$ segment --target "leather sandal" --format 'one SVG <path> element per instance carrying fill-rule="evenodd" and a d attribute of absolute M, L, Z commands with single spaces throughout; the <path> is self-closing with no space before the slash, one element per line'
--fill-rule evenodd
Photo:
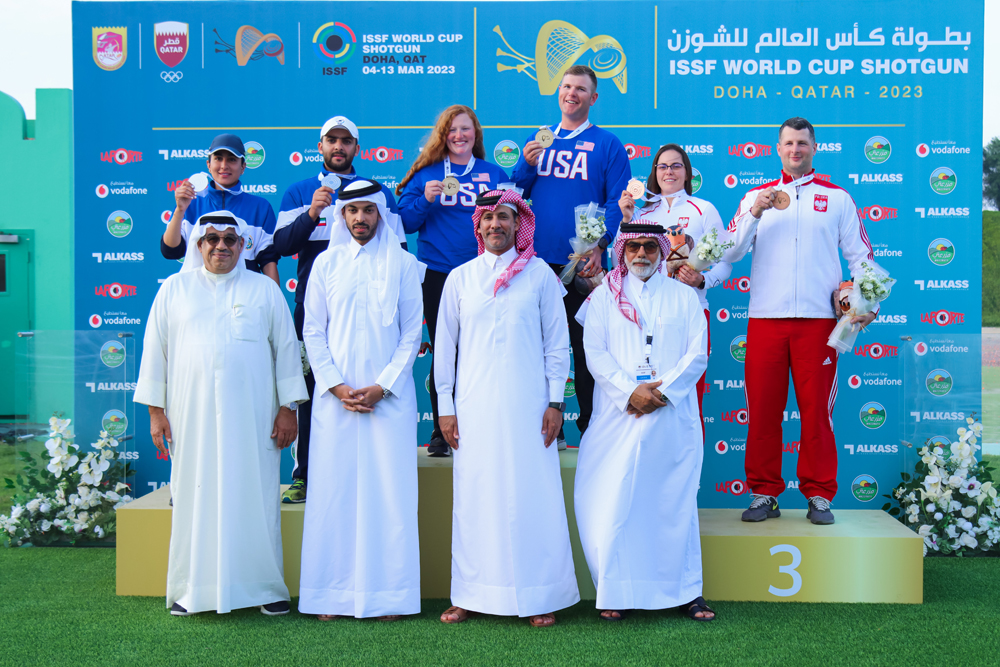
<path fill-rule="evenodd" d="M 709 622 L 715 620 L 716 616 L 716 612 L 708 606 L 704 598 L 700 596 L 683 607 L 678 608 L 681 613 L 686 615 L 694 621 L 705 622 Z M 714 615 L 711 617 L 697 617 L 696 614 L 700 612 L 710 612 Z"/>
<path fill-rule="evenodd" d="M 456 606 L 452 606 L 442 613 L 441 618 L 441 622 L 448 624 L 458 624 L 463 622 L 468 619 L 473 612 Z M 458 616 L 458 620 L 445 620 L 443 616 L 453 614 Z"/>

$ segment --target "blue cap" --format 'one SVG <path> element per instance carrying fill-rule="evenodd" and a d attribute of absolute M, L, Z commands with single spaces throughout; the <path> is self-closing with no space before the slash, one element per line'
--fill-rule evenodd
<path fill-rule="evenodd" d="M 214 138 L 209 150 L 209 154 L 213 154 L 218 151 L 223 150 L 227 151 L 239 158 L 244 158 L 245 149 L 242 141 L 237 135 L 231 134 L 220 134 Z"/>

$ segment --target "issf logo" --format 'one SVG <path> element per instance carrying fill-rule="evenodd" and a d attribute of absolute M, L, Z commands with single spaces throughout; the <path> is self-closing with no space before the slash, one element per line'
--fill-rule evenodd
<path fill-rule="evenodd" d="M 346 63 L 356 51 L 356 36 L 353 30 L 344 23 L 336 22 L 329 22 L 320 26 L 314 34 L 312 41 L 315 55 L 324 61 L 335 61 L 338 65 Z"/>

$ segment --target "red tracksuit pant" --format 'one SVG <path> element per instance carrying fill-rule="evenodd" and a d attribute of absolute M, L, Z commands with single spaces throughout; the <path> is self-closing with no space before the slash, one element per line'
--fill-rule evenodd
<path fill-rule="evenodd" d="M 835 319 L 810 319 L 800 318 L 778 319 L 750 318 L 748 324 L 745 383 L 749 420 L 745 462 L 747 482 L 753 493 L 777 497 L 786 487 L 781 475 L 783 443 L 782 422 L 787 400 L 790 369 L 801 420 L 801 431 L 797 471 L 800 491 L 808 498 L 817 495 L 832 501 L 837 491 L 837 455 L 832 419 L 837 390 L 836 376 L 837 352 L 826 344 L 836 323 Z"/>
<path fill-rule="evenodd" d="M 696 386 L 701 424 L 703 435 L 703 444 L 705 437 L 705 430 L 703 414 L 703 400 L 707 370 L 699 380 Z M 710 332 L 711 324 L 710 311 L 706 309 L 704 312 L 708 323 L 707 332 L 707 347 L 709 356 L 711 352 L 711 336 Z"/>

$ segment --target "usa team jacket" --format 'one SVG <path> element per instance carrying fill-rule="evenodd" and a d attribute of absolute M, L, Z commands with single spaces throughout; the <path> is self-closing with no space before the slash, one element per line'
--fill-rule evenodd
<path fill-rule="evenodd" d="M 789 191 L 791 202 L 786 210 L 771 209 L 764 211 L 760 220 L 752 216 L 751 209 L 761 189 L 790 183 L 793 179 L 782 170 L 781 179 L 754 188 L 745 195 L 727 229 L 736 245 L 723 256 L 724 261 L 737 262 L 753 247 L 752 259 L 749 316 L 757 318 L 834 318 L 831 295 L 843 278 L 838 248 L 842 251 L 852 276 L 860 276 L 863 271 L 861 263 L 874 260 L 872 246 L 853 200 L 847 191 L 817 177 Z"/>

